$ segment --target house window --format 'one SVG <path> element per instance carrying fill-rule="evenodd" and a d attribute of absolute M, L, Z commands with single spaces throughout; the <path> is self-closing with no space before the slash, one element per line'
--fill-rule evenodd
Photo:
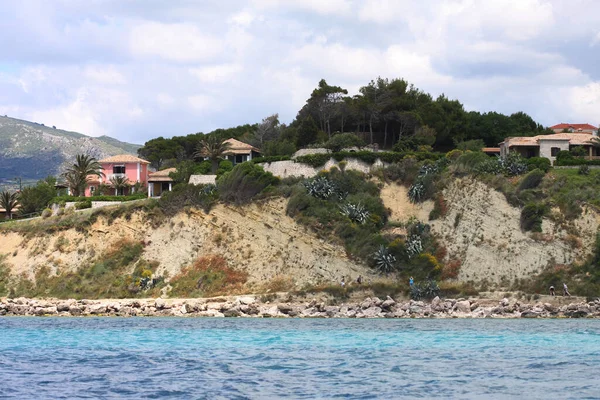
<path fill-rule="evenodd" d="M 90 194 L 93 195 L 95 191 L 96 187 L 95 189 L 95 186 L 90 186 Z"/>
<path fill-rule="evenodd" d="M 113 166 L 113 174 L 125 174 L 125 166 Z"/>
<path fill-rule="evenodd" d="M 236 155 L 235 158 L 235 164 L 239 164 L 245 162 L 247 159 L 247 155 Z"/>
<path fill-rule="evenodd" d="M 556 157 L 561 150 L 560 148 L 556 147 L 552 147 L 551 150 L 551 155 L 552 157 Z"/>

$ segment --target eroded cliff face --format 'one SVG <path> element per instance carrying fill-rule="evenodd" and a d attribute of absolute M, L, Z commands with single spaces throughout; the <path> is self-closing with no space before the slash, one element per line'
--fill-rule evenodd
<path fill-rule="evenodd" d="M 520 228 L 520 218 L 521 210 L 509 204 L 503 194 L 478 181 L 466 178 L 453 181 L 443 192 L 448 208 L 447 215 L 442 219 L 431 222 L 432 230 L 447 248 L 448 258 L 462 261 L 459 280 L 480 282 L 486 280 L 491 283 L 509 283 L 517 279 L 529 277 L 542 271 L 545 267 L 560 264 L 568 264 L 583 260 L 591 253 L 600 221 L 599 214 L 586 207 L 581 217 L 569 223 L 557 224 L 548 219 L 543 220 L 542 233 L 525 233 Z"/>
<path fill-rule="evenodd" d="M 168 276 L 172 277 L 200 256 L 219 255 L 227 259 L 228 266 L 249 272 L 249 284 L 262 284 L 276 277 L 291 279 L 299 288 L 306 283 L 339 282 L 341 278 L 354 279 L 360 274 L 367 278 L 374 276 L 369 268 L 348 258 L 342 246 L 325 242 L 285 215 L 286 200 L 279 199 L 240 208 L 218 205 L 208 214 L 198 211 L 179 214 L 157 227 L 145 219 L 143 212 L 135 212 L 127 218 L 118 218 L 109 224 L 106 218 L 100 218 L 84 232 L 71 229 L 59 233 L 28 238 L 16 233 L 0 232 L 0 255 L 5 255 L 4 261 L 10 265 L 12 274 L 33 278 L 36 270 L 42 266 L 48 266 L 53 273 L 73 270 L 100 257 L 106 250 L 117 243 L 127 240 L 144 242 L 143 259 L 159 262 L 158 276 L 168 272 Z"/>

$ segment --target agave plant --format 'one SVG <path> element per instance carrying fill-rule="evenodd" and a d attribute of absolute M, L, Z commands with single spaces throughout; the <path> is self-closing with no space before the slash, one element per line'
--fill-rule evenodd
<path fill-rule="evenodd" d="M 411 258 L 421 253 L 423 250 L 422 240 L 420 236 L 416 235 L 410 235 L 406 241 L 406 250 L 409 258 Z"/>
<path fill-rule="evenodd" d="M 359 203 L 357 204 L 349 203 L 340 205 L 340 212 L 354 222 L 361 224 L 365 223 L 369 217 L 370 214 L 363 205 Z"/>
<path fill-rule="evenodd" d="M 411 203 L 416 203 L 420 202 L 423 198 L 425 194 L 425 186 L 421 179 L 418 178 L 409 189 L 408 194 L 409 199 Z"/>
<path fill-rule="evenodd" d="M 430 280 L 426 282 L 421 284 L 413 284 L 410 289 L 410 295 L 411 299 L 415 300 L 428 299 L 432 299 L 439 295 L 440 291 L 439 287 L 436 281 Z"/>
<path fill-rule="evenodd" d="M 209 195 L 213 194 L 216 190 L 217 188 L 215 184 L 207 184 L 202 187 L 201 192 L 202 194 Z"/>
<path fill-rule="evenodd" d="M 309 194 L 314 197 L 325 200 L 329 198 L 336 193 L 336 187 L 334 183 L 325 177 L 319 177 L 312 180 L 308 180 L 304 182 L 304 186 L 305 186 Z"/>
<path fill-rule="evenodd" d="M 395 268 L 396 259 L 394 255 L 390 253 L 388 248 L 383 245 L 380 245 L 379 249 L 374 253 L 373 257 L 375 261 L 375 267 L 379 272 L 388 274 L 386 273 L 392 272 Z"/>

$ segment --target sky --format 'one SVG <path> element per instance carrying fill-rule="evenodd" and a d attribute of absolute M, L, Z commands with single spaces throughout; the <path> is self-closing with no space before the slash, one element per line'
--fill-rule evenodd
<path fill-rule="evenodd" d="M 600 124 L 600 1 L 592 0 L 250 0 L 189 0 L 25 0 L 3 2 L 0 34 L 0 114 L 95 136 L 108 135 L 120 140 L 141 144 L 157 136 L 169 137 L 258 122 L 276 112 L 283 123 L 291 122 L 321 78 L 357 94 L 359 88 L 377 77 L 402 78 L 436 97 L 442 93 L 463 103 L 468 111 L 526 112 L 546 127 L 560 122 Z"/>

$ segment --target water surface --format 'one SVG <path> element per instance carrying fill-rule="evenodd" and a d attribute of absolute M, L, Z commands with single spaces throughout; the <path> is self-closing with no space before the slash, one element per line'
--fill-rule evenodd
<path fill-rule="evenodd" d="M 0 317 L 0 398 L 28 399 L 57 398 L 355 398 L 499 398 L 600 398 L 600 320 L 420 320 L 286 319 L 148 318 L 44 318 Z"/>

